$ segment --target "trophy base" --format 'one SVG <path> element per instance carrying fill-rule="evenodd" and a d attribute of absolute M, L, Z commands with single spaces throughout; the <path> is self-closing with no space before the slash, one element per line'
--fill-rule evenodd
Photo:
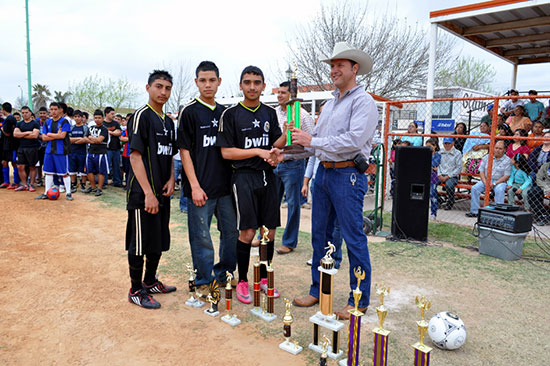
<path fill-rule="evenodd" d="M 381 329 L 377 327 L 372 330 L 372 332 L 386 337 L 391 333 L 389 330 Z"/>
<path fill-rule="evenodd" d="M 287 154 L 293 154 L 302 153 L 306 150 L 305 149 L 303 146 L 299 145 L 294 145 L 287 145 L 282 148 L 282 151 Z"/>
<path fill-rule="evenodd" d="M 264 321 L 269 322 L 273 321 L 277 317 L 275 314 L 271 314 L 263 311 L 261 308 L 256 307 L 252 309 L 251 308 L 251 313 L 259 317 L 264 320 Z"/>
<path fill-rule="evenodd" d="M 203 306 L 204 306 L 205 303 L 193 297 L 192 297 L 186 301 L 185 304 L 188 306 L 195 308 L 199 308 Z"/>
<path fill-rule="evenodd" d="M 302 351 L 303 349 L 301 346 L 297 345 L 286 340 L 285 341 L 280 344 L 279 343 L 279 348 L 288 352 L 294 355 L 296 355 Z"/>
<path fill-rule="evenodd" d="M 211 312 L 210 309 L 206 309 L 205 311 L 204 309 L 204 313 L 210 316 L 215 317 L 219 315 L 219 311 L 217 311 Z"/>
<path fill-rule="evenodd" d="M 337 320 L 335 315 L 327 316 L 321 313 L 322 312 L 318 312 L 309 318 L 309 321 L 325 328 L 329 329 L 334 332 L 340 331 L 345 325 L 345 324 Z"/>
<path fill-rule="evenodd" d="M 413 343 L 412 347 L 417 350 L 423 353 L 430 353 L 433 349 L 433 348 L 419 342 L 418 342 L 414 344 Z"/>
<path fill-rule="evenodd" d="M 222 317 L 221 320 L 230 325 L 234 327 L 235 326 L 239 325 L 241 322 L 240 318 L 239 320 L 235 315 L 229 315 L 229 314 Z"/>
<path fill-rule="evenodd" d="M 337 353 L 334 353 L 330 351 L 327 352 L 327 355 L 332 359 L 337 360 L 343 356 L 343 351 L 339 349 Z M 309 349 L 321 354 L 323 353 L 323 349 L 321 346 L 317 345 L 315 345 L 311 343 L 310 345 L 309 343 Z"/>

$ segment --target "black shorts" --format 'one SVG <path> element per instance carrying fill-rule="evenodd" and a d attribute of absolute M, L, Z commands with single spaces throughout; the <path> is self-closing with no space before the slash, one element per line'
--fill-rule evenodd
<path fill-rule="evenodd" d="M 280 226 L 280 208 L 278 196 L 278 187 L 276 177 L 272 170 L 267 170 L 263 171 L 244 169 L 237 169 L 232 176 L 232 190 L 237 212 L 237 225 L 239 230 L 256 229 L 263 225 L 270 229 L 274 229 Z"/>
<path fill-rule="evenodd" d="M 35 167 L 37 163 L 39 160 L 39 156 L 38 147 L 34 148 L 22 148 L 20 147 L 17 152 L 17 164 L 31 167 Z"/>
<path fill-rule="evenodd" d="M 170 233 L 169 229 L 170 209 L 169 200 L 164 200 L 163 205 L 159 207 L 159 212 L 156 214 L 149 214 L 143 209 L 128 209 L 128 219 L 126 231 L 126 250 L 135 255 L 144 255 L 154 253 L 160 253 L 163 251 L 168 251 L 170 247 Z"/>

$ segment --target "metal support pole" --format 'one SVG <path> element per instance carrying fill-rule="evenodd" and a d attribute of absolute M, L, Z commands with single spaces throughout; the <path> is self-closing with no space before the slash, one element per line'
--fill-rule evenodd
<path fill-rule="evenodd" d="M 436 23 L 432 23 L 430 30 L 429 60 L 428 71 L 427 88 L 426 99 L 433 99 L 434 95 L 435 71 L 436 53 L 437 39 L 437 35 L 438 27 Z M 432 129 L 432 102 L 428 102 L 424 126 L 424 133 L 431 133 Z"/>
<path fill-rule="evenodd" d="M 32 98 L 32 89 L 31 70 L 31 66 L 30 45 L 30 41 L 29 18 L 29 13 L 28 0 L 25 0 L 26 16 L 26 30 L 27 52 L 27 75 L 28 97 L 28 107 L 33 111 Z"/>
<path fill-rule="evenodd" d="M 517 80 L 518 64 L 516 63 L 514 63 L 513 68 L 512 78 L 511 83 L 511 87 L 512 89 L 516 89 Z"/>

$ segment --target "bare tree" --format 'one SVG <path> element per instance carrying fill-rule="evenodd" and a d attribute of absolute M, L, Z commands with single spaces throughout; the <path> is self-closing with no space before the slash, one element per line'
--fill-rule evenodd
<path fill-rule="evenodd" d="M 496 73 L 493 66 L 473 57 L 460 57 L 456 62 L 448 68 L 441 71 L 439 75 L 440 80 L 439 85 L 447 87 L 454 86 L 459 86 L 485 92 L 494 93 L 492 86 Z"/>
<path fill-rule="evenodd" d="M 166 111 L 177 113 L 182 105 L 188 103 L 193 96 L 198 93 L 194 81 L 195 76 L 194 73 L 188 62 L 183 62 L 175 66 L 168 65 L 163 68 L 169 70 L 173 77 L 173 84 L 170 98 L 166 104 Z"/>
<path fill-rule="evenodd" d="M 428 63 L 428 44 L 425 30 L 417 24 L 408 26 L 405 19 L 400 19 L 388 11 L 378 14 L 369 7 L 368 3 L 349 0 L 344 0 L 327 6 L 322 5 L 319 12 L 310 23 L 299 28 L 288 43 L 291 59 L 296 61 L 298 68 L 298 77 L 303 84 L 318 85 L 325 89 L 324 85 L 330 84 L 330 68 L 318 60 L 330 57 L 336 42 L 345 41 L 353 47 L 364 50 L 374 59 L 374 67 L 370 73 L 358 77 L 358 83 L 364 86 L 369 91 L 382 96 L 394 98 L 408 95 L 415 89 L 426 84 Z M 453 60 L 452 49 L 455 43 L 448 37 L 442 36 L 438 45 L 436 69 L 446 68 Z"/>

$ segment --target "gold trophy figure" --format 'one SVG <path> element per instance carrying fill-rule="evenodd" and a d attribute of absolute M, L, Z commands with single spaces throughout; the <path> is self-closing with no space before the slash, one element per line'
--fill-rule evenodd
<path fill-rule="evenodd" d="M 323 335 L 323 340 L 321 348 L 322 348 L 319 365 L 322 366 L 327 366 L 327 359 L 329 351 L 330 344 L 331 344 L 330 340 L 325 336 L 327 335 Z"/>
<path fill-rule="evenodd" d="M 274 271 L 268 258 L 267 247 L 269 241 L 268 234 L 269 230 L 263 225 L 263 233 L 259 249 L 259 261 L 254 264 L 254 284 L 253 303 L 254 307 L 250 310 L 250 312 L 268 322 L 272 321 L 277 317 L 274 313 Z M 261 296 L 261 287 L 260 268 L 262 265 L 266 265 L 267 275 L 267 298 L 260 308 Z"/>
<path fill-rule="evenodd" d="M 313 341 L 309 346 L 309 348 L 321 354 L 322 350 L 320 343 L 320 327 L 326 328 L 332 331 L 332 347 L 328 354 L 330 358 L 337 360 L 343 355 L 343 351 L 338 348 L 339 336 L 339 331 L 344 327 L 344 323 L 337 320 L 332 308 L 333 298 L 333 279 L 338 270 L 334 268 L 335 261 L 331 256 L 335 250 L 335 246 L 328 241 L 327 251 L 325 255 L 321 260 L 318 269 L 320 277 L 319 306 L 320 310 L 315 315 L 311 316 L 309 320 L 313 325 Z"/>
<path fill-rule="evenodd" d="M 200 300 L 196 297 L 196 292 L 195 281 L 197 269 L 193 269 L 192 265 L 188 263 L 187 265 L 186 263 L 186 268 L 189 274 L 189 278 L 188 281 L 190 297 L 185 303 L 187 305 L 195 308 L 199 308 L 203 306 L 204 302 Z"/>
<path fill-rule="evenodd" d="M 414 366 L 429 366 L 430 362 L 430 353 L 432 348 L 424 344 L 424 339 L 426 334 L 428 330 L 428 323 L 425 319 L 425 310 L 429 310 L 431 306 L 431 302 L 427 300 L 424 295 L 420 297 L 416 296 L 416 306 L 420 309 L 421 315 L 421 320 L 416 322 L 419 334 L 420 340 L 412 346 L 415 350 Z"/>
<path fill-rule="evenodd" d="M 380 301 L 381 305 L 376 308 L 379 321 L 379 327 L 373 329 L 374 338 L 373 355 L 373 366 L 387 366 L 388 338 L 390 331 L 384 329 L 383 324 L 388 312 L 387 308 L 384 304 L 384 297 L 390 293 L 390 287 L 385 287 L 383 283 L 380 285 L 376 284 L 375 287 L 376 292 L 380 297 Z"/>
<path fill-rule="evenodd" d="M 232 289 L 231 282 L 234 276 L 230 272 L 226 271 L 226 285 L 225 290 L 226 306 L 227 314 L 222 317 L 221 320 L 233 326 L 239 325 L 242 322 L 237 318 L 236 314 L 231 314 L 232 306 Z"/>
<path fill-rule="evenodd" d="M 278 347 L 290 353 L 295 355 L 302 351 L 302 347 L 298 345 L 296 341 L 292 342 L 290 341 L 291 333 L 291 325 L 293 322 L 293 317 L 290 310 L 292 305 L 291 301 L 285 298 L 284 300 L 285 304 L 285 313 L 283 317 L 283 326 L 285 341 L 280 344 Z"/>
<path fill-rule="evenodd" d="M 212 283 L 210 285 L 209 293 L 206 299 L 210 304 L 210 308 L 205 310 L 204 309 L 204 313 L 210 316 L 214 317 L 218 315 L 219 315 L 218 307 L 219 299 L 220 301 L 220 296 L 219 285 L 215 279 L 214 279 Z"/>
<path fill-rule="evenodd" d="M 339 366 L 358 366 L 359 356 L 361 321 L 361 317 L 365 314 L 358 310 L 359 302 L 362 296 L 362 292 L 360 289 L 360 282 L 365 279 L 365 273 L 360 267 L 354 268 L 354 274 L 357 279 L 357 287 L 353 290 L 354 304 L 354 309 L 347 310 L 350 314 L 348 329 L 348 355 L 347 360 L 344 359 L 339 362 Z"/>

